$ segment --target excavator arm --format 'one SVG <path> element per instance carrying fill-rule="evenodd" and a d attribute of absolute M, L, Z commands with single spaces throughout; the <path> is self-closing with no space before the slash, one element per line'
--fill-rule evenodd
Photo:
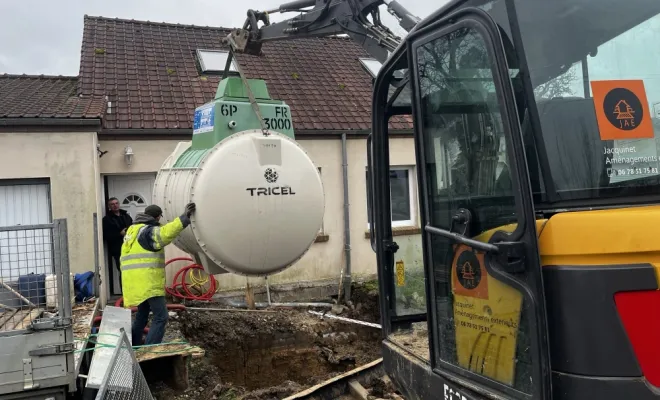
<path fill-rule="evenodd" d="M 347 34 L 358 43 L 373 57 L 383 64 L 387 58 L 389 51 L 393 51 L 400 43 L 402 39 L 381 23 L 379 6 L 386 4 L 388 12 L 397 18 L 401 27 L 408 32 L 421 20 L 409 12 L 396 1 L 376 0 L 297 0 L 279 6 L 276 10 L 262 11 L 249 10 L 243 28 L 235 29 L 228 35 L 227 41 L 234 52 L 261 56 L 262 43 L 270 41 Z M 270 24 L 270 13 L 299 12 L 298 16 L 274 24 Z M 263 25 L 259 26 L 260 21 Z"/>

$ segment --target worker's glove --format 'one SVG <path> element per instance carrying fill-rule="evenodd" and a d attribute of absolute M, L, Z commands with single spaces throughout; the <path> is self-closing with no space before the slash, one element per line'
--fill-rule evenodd
<path fill-rule="evenodd" d="M 195 203 L 190 203 L 185 206 L 185 211 L 184 213 L 189 219 L 196 209 L 196 207 Z"/>

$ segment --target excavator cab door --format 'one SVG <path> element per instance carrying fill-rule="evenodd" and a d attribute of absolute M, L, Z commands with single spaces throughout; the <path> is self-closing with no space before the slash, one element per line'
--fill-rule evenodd
<path fill-rule="evenodd" d="M 550 399 L 550 372 L 545 303 L 542 282 L 533 201 L 511 76 L 498 26 L 486 11 L 476 8 L 464 8 L 418 31 L 408 37 L 408 59 L 411 66 L 417 162 L 419 167 L 425 262 L 429 284 L 431 361 L 437 374 L 470 380 L 477 390 L 517 399 Z"/>
<path fill-rule="evenodd" d="M 550 371 L 546 313 L 538 248 L 534 208 L 521 131 L 510 74 L 515 72 L 508 64 L 498 25 L 484 8 L 467 7 L 437 16 L 437 20 L 411 32 L 404 47 L 392 55 L 379 74 L 374 91 L 374 133 L 369 145 L 374 183 L 370 185 L 376 210 L 390 209 L 388 192 L 389 144 L 384 140 L 388 117 L 378 114 L 385 97 L 386 76 L 394 70 L 397 57 L 403 57 L 410 76 L 410 100 L 414 124 L 416 163 L 426 290 L 426 311 L 429 345 L 425 357 L 441 386 L 430 384 L 428 376 L 420 377 L 413 373 L 399 373 L 399 382 L 418 398 L 471 399 L 489 398 L 551 399 Z M 395 278 L 394 260 L 397 247 L 385 214 L 375 213 L 375 230 L 381 289 L 388 301 L 393 291 L 388 286 Z M 395 323 L 388 306 L 381 306 L 387 348 Z M 396 375 L 398 366 L 387 362 L 385 367 Z"/>

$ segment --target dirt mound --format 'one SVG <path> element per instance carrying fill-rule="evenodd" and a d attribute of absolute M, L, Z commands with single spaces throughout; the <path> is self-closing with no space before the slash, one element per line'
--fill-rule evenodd
<path fill-rule="evenodd" d="M 362 283 L 353 283 L 351 286 L 351 300 L 353 307 L 347 313 L 341 315 L 351 318 L 368 322 L 376 323 L 380 324 L 379 290 L 377 281 L 369 281 Z"/>

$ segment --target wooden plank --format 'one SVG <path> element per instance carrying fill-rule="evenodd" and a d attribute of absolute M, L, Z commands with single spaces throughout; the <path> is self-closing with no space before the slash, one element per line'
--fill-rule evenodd
<path fill-rule="evenodd" d="M 247 281 L 246 292 L 245 296 L 248 309 L 252 310 L 256 309 L 255 304 L 254 290 L 252 286 L 250 285 L 249 281 Z"/>
<path fill-rule="evenodd" d="M 25 317 L 21 320 L 17 322 L 14 328 L 15 330 L 19 330 L 28 329 L 32 322 L 33 321 L 40 316 L 43 311 L 43 309 L 34 309 L 29 311 Z"/>
<path fill-rule="evenodd" d="M 334 398 L 347 393 L 349 390 L 348 381 L 355 379 L 359 381 L 361 375 L 377 372 L 381 369 L 383 358 L 378 359 L 337 376 L 311 387 L 287 397 L 283 400 L 298 400 L 316 398 Z"/>
<path fill-rule="evenodd" d="M 14 310 L 17 308 L 15 307 L 9 306 L 2 303 L 0 303 L 0 308 L 1 308 L 9 310 Z"/>
<path fill-rule="evenodd" d="M 353 379 L 352 379 L 348 381 L 349 390 L 352 396 L 360 400 L 368 400 L 369 393 L 367 391 L 357 380 Z"/>
<path fill-rule="evenodd" d="M 161 358 L 175 356 L 190 356 L 194 358 L 204 357 L 205 352 L 202 348 L 185 343 L 180 344 L 165 344 L 140 348 L 137 349 L 135 353 L 137 361 L 140 362 Z"/>
<path fill-rule="evenodd" d="M 4 324 L 0 330 L 5 331 L 10 331 L 14 330 L 16 325 L 20 323 L 26 316 L 28 316 L 31 310 L 27 309 L 28 310 L 18 310 L 10 319 L 6 320 Z"/>
<path fill-rule="evenodd" d="M 96 338 L 97 345 L 94 351 L 85 387 L 99 389 L 107 370 L 111 367 L 110 362 L 116 346 L 120 337 L 120 329 L 123 328 L 131 342 L 131 310 L 112 306 L 106 306 L 103 311 L 103 318 L 99 330 L 99 334 Z M 122 382 L 122 388 L 129 390 L 132 386 L 132 378 L 130 375 L 126 382 Z M 131 368 L 129 365 L 123 368 Z"/>
<path fill-rule="evenodd" d="M 28 299 L 23 296 L 0 279 L 0 285 L 1 285 L 6 289 L 15 295 L 20 299 L 25 302 L 28 306 L 32 307 L 36 307 L 37 306 Z"/>
<path fill-rule="evenodd" d="M 0 331 L 4 330 L 4 326 L 7 321 L 11 321 L 11 318 L 19 311 L 15 309 L 13 310 L 3 312 L 0 316 Z"/>
<path fill-rule="evenodd" d="M 92 301 L 74 305 L 72 309 L 73 329 L 74 338 L 80 341 L 87 339 L 91 333 L 91 329 L 93 324 L 93 320 L 98 310 L 99 302 L 97 298 Z"/>
<path fill-rule="evenodd" d="M 98 311 L 99 302 L 98 298 L 81 304 L 75 304 L 72 309 L 73 327 L 73 331 L 75 342 L 76 351 L 74 354 L 74 362 L 76 374 L 79 372 L 84 353 L 80 351 L 86 348 L 88 343 L 89 337 L 93 323 L 93 320 Z"/>

